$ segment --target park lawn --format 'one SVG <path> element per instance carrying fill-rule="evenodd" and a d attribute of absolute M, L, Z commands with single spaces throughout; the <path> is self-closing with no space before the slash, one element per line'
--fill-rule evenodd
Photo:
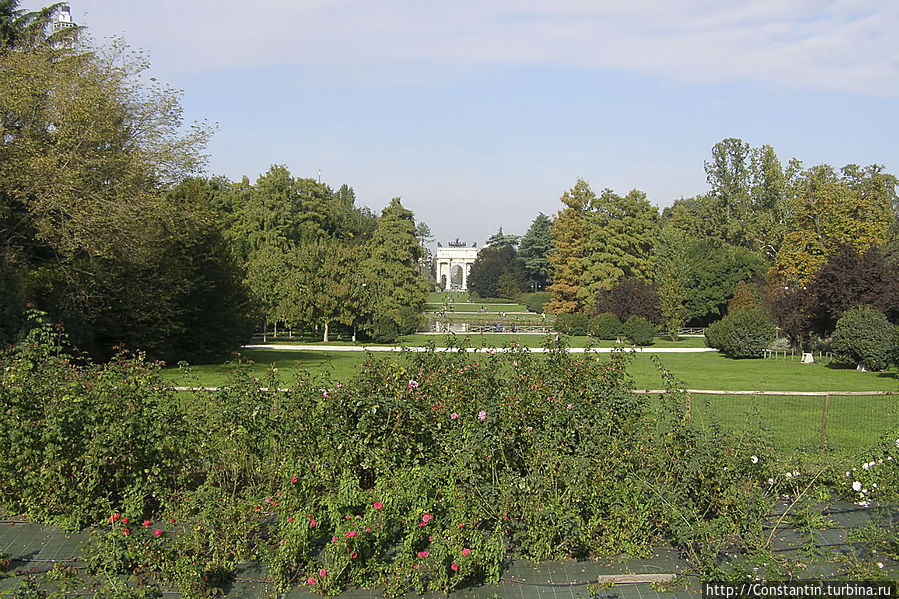
<path fill-rule="evenodd" d="M 281 345 L 318 345 L 324 349 L 330 346 L 344 347 L 348 346 L 363 347 L 399 346 L 406 347 L 428 346 L 433 343 L 437 347 L 446 347 L 449 342 L 446 335 L 440 334 L 416 334 L 401 336 L 395 344 L 367 342 L 358 341 L 354 343 L 348 339 L 332 340 L 327 344 L 322 343 L 320 337 L 296 337 L 290 338 L 285 334 L 274 337 L 269 335 L 265 343 Z M 478 333 L 452 334 L 452 343 L 457 344 L 467 341 L 469 347 L 482 348 L 502 348 L 514 343 L 518 343 L 526 347 L 543 347 L 554 342 L 555 334 Z M 705 347 L 704 337 L 681 337 L 678 342 L 672 342 L 668 337 L 658 336 L 651 347 L 665 348 L 669 347 L 692 348 Z M 571 347 L 586 347 L 609 348 L 617 346 L 615 342 L 600 340 L 586 336 L 566 338 Z M 263 344 L 262 337 L 257 337 L 250 343 L 254 345 Z"/>
<path fill-rule="evenodd" d="M 833 363 L 802 364 L 799 359 L 754 359 L 734 360 L 717 353 L 657 354 L 658 360 L 682 382 L 684 388 L 720 390 L 841 391 L 899 391 L 899 374 L 895 368 L 881 373 L 862 372 Z M 652 354 L 635 354 L 629 371 L 639 389 L 662 389 L 662 378 L 652 361 Z"/>
<path fill-rule="evenodd" d="M 275 350 L 244 350 L 240 352 L 243 360 L 249 360 L 239 366 L 255 377 L 263 378 L 272 367 L 277 368 L 279 377 L 284 386 L 291 386 L 299 375 L 307 373 L 333 383 L 343 381 L 355 375 L 367 356 L 366 352 L 342 352 Z M 186 370 L 176 367 L 164 368 L 161 373 L 164 378 L 176 386 L 193 386 L 216 387 L 226 385 L 231 372 L 236 368 L 235 361 L 216 364 L 190 365 Z"/>
<path fill-rule="evenodd" d="M 809 391 L 866 391 L 899 390 L 899 373 L 894 369 L 884 373 L 860 372 L 853 369 L 821 364 L 802 364 L 797 360 L 731 360 L 717 353 L 657 354 L 633 354 L 628 370 L 637 389 L 662 389 L 665 385 L 654 361 L 672 371 L 688 389 Z M 704 425 L 719 424 L 727 429 L 747 430 L 767 436 L 780 452 L 816 454 L 820 451 L 824 398 L 820 396 L 800 397 L 770 396 L 720 396 L 691 394 L 692 418 Z M 834 396 L 829 399 L 827 434 L 828 446 L 833 455 L 846 457 L 874 444 L 881 435 L 899 424 L 899 396 L 844 397 Z M 324 348 L 313 351 L 270 350 L 243 350 L 242 359 L 252 361 L 241 366 L 262 380 L 273 365 L 278 370 L 278 386 L 295 386 L 298 377 L 326 385 L 345 381 L 353 377 L 367 357 L 366 352 L 329 352 Z M 187 373 L 177 368 L 164 369 L 162 375 L 174 385 L 215 387 L 227 384 L 229 373 L 236 366 L 232 363 L 192 366 Z M 403 360 L 402 354 L 377 354 Z M 608 354 L 598 354 L 594 357 L 606 361 Z M 474 361 L 484 356 L 471 356 Z"/>
<path fill-rule="evenodd" d="M 633 354 L 628 371 L 638 389 L 664 389 L 663 379 L 655 364 L 656 360 L 669 370 L 689 389 L 809 391 L 899 391 L 899 374 L 895 368 L 882 373 L 860 372 L 834 364 L 801 364 L 798 359 L 775 359 L 733 360 L 716 353 L 650 354 Z M 273 365 L 278 368 L 283 380 L 291 381 L 302 368 L 336 382 L 353 376 L 366 357 L 366 352 L 327 352 L 327 345 L 313 351 L 252 349 L 242 350 L 241 355 L 253 362 L 247 366 L 255 376 L 261 376 Z M 219 386 L 225 382 L 228 372 L 234 368 L 233 361 L 219 364 L 190 366 L 191 374 L 204 386 Z M 163 376 L 177 384 L 188 384 L 188 378 L 176 367 L 163 369 Z M 606 354 L 596 354 L 602 360 L 608 359 Z M 395 360 L 403 359 L 401 355 L 395 354 Z"/>

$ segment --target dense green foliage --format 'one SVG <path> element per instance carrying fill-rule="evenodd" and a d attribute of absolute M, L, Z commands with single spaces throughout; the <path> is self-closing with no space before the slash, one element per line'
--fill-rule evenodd
<path fill-rule="evenodd" d="M 737 311 L 710 325 L 706 330 L 706 342 L 709 347 L 715 348 L 731 358 L 757 358 L 762 357 L 764 350 L 769 348 L 775 339 L 775 326 L 768 316 L 756 309 Z"/>
<path fill-rule="evenodd" d="M 889 322 L 884 314 L 868 306 L 847 310 L 838 321 L 832 339 L 832 347 L 835 357 L 842 362 L 876 371 L 883 370 L 896 360 L 897 344 L 897 328 Z"/>
<path fill-rule="evenodd" d="M 120 44 L 95 49 L 43 37 L 40 33 L 55 8 L 31 18 L 19 13 L 11 30 L 5 31 L 6 46 L 0 52 L 0 237 L 0 301 L 4 322 L 0 330 L 0 341 L 13 341 L 23 320 L 23 308 L 30 302 L 66 324 L 75 343 L 84 351 L 105 358 L 122 342 L 166 359 L 219 358 L 246 337 L 247 295 L 240 284 L 241 277 L 203 196 L 173 186 L 203 166 L 202 150 L 211 130 L 201 124 L 182 134 L 180 100 L 174 91 L 139 79 L 147 64 Z"/>
<path fill-rule="evenodd" d="M 479 251 L 468 277 L 468 286 L 472 293 L 481 298 L 502 298 L 516 300 L 527 287 L 525 266 L 512 244 L 508 243 L 486 246 Z"/>
<path fill-rule="evenodd" d="M 598 339 L 605 340 L 617 340 L 622 334 L 622 323 L 616 314 L 609 312 L 596 315 L 590 318 L 589 323 L 589 331 L 590 335 Z"/>
<path fill-rule="evenodd" d="M 540 314 L 545 312 L 545 304 L 551 300 L 551 293 L 544 291 L 539 291 L 537 292 L 523 294 L 519 299 L 526 307 L 528 311 Z"/>
<path fill-rule="evenodd" d="M 623 323 L 621 331 L 623 336 L 629 340 L 633 345 L 643 346 L 652 345 L 655 333 L 655 326 L 648 320 L 640 316 L 632 315 Z"/>
<path fill-rule="evenodd" d="M 145 584 L 170 584 L 201 597 L 227 581 L 240 561 L 264 559 L 274 592 L 304 581 L 315 591 L 333 595 L 350 585 L 382 586 L 387 593 L 444 591 L 499 578 L 501 564 L 513 556 L 535 559 L 569 556 L 644 554 L 657 542 L 675 543 L 705 572 L 703 548 L 716 539 L 761 536 L 761 518 L 769 508 L 767 468 L 753 466 L 750 456 L 765 456 L 769 450 L 753 440 L 723 436 L 716 428 L 698 428 L 686 416 L 683 398 L 673 393 L 658 404 L 631 392 L 622 354 L 603 361 L 558 350 L 538 358 L 522 347 L 505 354 L 419 353 L 408 355 L 408 366 L 373 358 L 352 381 L 332 387 L 302 376 L 287 392 L 273 371 L 264 381 L 250 378 L 238 367 L 222 391 L 176 394 L 163 386 L 151 364 L 123 358 L 104 366 L 76 366 L 65 356 L 52 327 L 33 330 L 28 342 L 0 355 L 0 397 L 0 502 L 5 510 L 69 524 L 97 523 L 91 542 L 91 570 L 111 576 L 140 571 Z"/>
<path fill-rule="evenodd" d="M 590 327 L 590 319 L 588 315 L 582 312 L 576 312 L 572 313 L 564 313 L 556 316 L 554 323 L 555 330 L 566 335 L 582 336 L 588 334 Z"/>
<path fill-rule="evenodd" d="M 517 253 L 523 262 L 531 290 L 544 290 L 552 281 L 550 270 L 549 254 L 552 249 L 552 219 L 543 213 L 539 213 L 521 240 Z"/>
<path fill-rule="evenodd" d="M 427 282 L 421 275 L 417 263 L 423 251 L 417 240 L 413 213 L 402 206 L 400 198 L 394 198 L 388 206 L 383 209 L 375 230 L 365 247 L 368 257 L 361 262 L 361 270 L 366 281 L 371 312 L 377 314 L 377 321 L 366 325 L 371 332 L 380 331 L 382 338 L 387 329 L 394 325 L 399 335 L 414 332 L 418 319 L 427 299 Z"/>

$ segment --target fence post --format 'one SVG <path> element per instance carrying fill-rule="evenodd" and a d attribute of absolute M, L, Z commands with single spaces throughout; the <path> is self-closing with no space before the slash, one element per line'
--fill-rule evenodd
<path fill-rule="evenodd" d="M 821 440 L 821 452 L 824 452 L 827 441 L 826 430 L 830 396 L 828 393 L 824 398 L 823 415 L 822 419 Z"/>
<path fill-rule="evenodd" d="M 692 394 L 688 392 L 685 399 L 685 418 L 690 421 L 691 418 L 692 398 Z"/>

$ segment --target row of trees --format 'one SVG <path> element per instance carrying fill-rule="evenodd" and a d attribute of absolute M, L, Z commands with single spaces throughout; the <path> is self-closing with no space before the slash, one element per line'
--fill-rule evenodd
<path fill-rule="evenodd" d="M 872 305 L 897 323 L 899 294 L 895 285 L 899 255 L 899 204 L 896 193 L 897 178 L 877 166 L 848 165 L 838 170 L 824 164 L 807 168 L 794 158 L 784 168 L 771 146 L 755 148 L 733 137 L 715 144 L 705 168 L 710 192 L 691 198 L 680 199 L 660 213 L 638 189 L 622 196 L 607 188 L 598 194 L 582 179 L 561 196 L 562 209 L 543 225 L 549 232 L 549 244 L 541 246 L 539 257 L 547 265 L 545 279 L 552 296 L 545 309 L 558 314 L 614 312 L 622 321 L 636 314 L 674 331 L 683 325 L 704 326 L 725 316 L 736 292 L 770 315 L 798 347 L 814 333 L 828 335 L 844 311 L 862 304 Z M 508 284 L 483 287 L 485 292 L 511 297 L 510 291 L 527 288 L 526 275 L 511 276 L 522 272 L 520 257 L 493 243 L 483 250 L 471 272 L 473 285 L 485 277 L 498 282 L 501 275 Z"/>
<path fill-rule="evenodd" d="M 106 358 L 121 344 L 163 359 L 196 361 L 217 358 L 243 341 L 263 319 L 327 331 L 330 324 L 357 325 L 368 334 L 386 336 L 409 329 L 426 296 L 416 266 L 421 254 L 412 214 L 395 199 L 379 217 L 355 206 L 353 189 L 345 185 L 336 191 L 314 180 L 292 177 L 285 167 L 274 166 L 254 183 L 198 177 L 205 165 L 203 150 L 214 128 L 201 123 L 183 127 L 179 93 L 146 77 L 147 61 L 118 41 L 99 48 L 80 41 L 78 27 L 48 34 L 56 6 L 33 12 L 22 11 L 14 1 L 0 3 L 0 343 L 14 340 L 22 328 L 29 305 L 47 312 L 67 329 L 74 344 L 93 357 Z"/>
<path fill-rule="evenodd" d="M 501 226 L 498 232 L 489 238 L 473 264 L 468 282 L 469 288 L 480 297 L 502 297 L 516 299 L 522 292 L 544 290 L 551 281 L 550 265 L 548 257 L 553 243 L 551 231 L 553 220 L 545 214 L 539 213 L 523 237 L 504 234 Z"/>
<path fill-rule="evenodd" d="M 419 271 L 419 262 L 424 252 L 412 212 L 404 208 L 397 197 L 377 217 L 366 207 L 356 207 L 354 190 L 345 184 L 335 191 L 314 179 L 294 178 L 285 166 L 274 166 L 252 185 L 246 178 L 235 184 L 222 179 L 195 182 L 207 189 L 219 216 L 219 225 L 231 245 L 235 258 L 246 273 L 246 280 L 261 319 L 276 326 L 280 323 L 301 329 L 319 329 L 325 342 L 333 325 L 342 325 L 383 340 L 394 340 L 397 335 L 414 329 L 426 297 L 427 286 Z"/>

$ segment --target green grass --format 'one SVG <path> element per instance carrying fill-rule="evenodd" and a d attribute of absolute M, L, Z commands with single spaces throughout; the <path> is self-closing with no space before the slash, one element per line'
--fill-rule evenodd
<path fill-rule="evenodd" d="M 655 356 L 690 389 L 807 391 L 899 391 L 899 373 L 894 369 L 883 373 L 859 372 L 854 369 L 822 364 L 802 364 L 797 360 L 732 360 L 715 353 L 663 354 Z M 768 437 L 780 451 L 816 453 L 820 450 L 824 397 L 752 396 L 719 396 L 694 394 L 692 398 L 692 415 L 701 423 L 718 423 L 727 428 L 746 429 Z M 891 427 L 899 426 L 899 399 L 895 396 L 842 397 L 833 395 L 829 400 L 827 440 L 834 455 L 846 456 L 870 445 Z M 366 358 L 365 352 L 330 352 L 323 346 L 319 351 L 245 350 L 242 355 L 253 362 L 245 366 L 251 374 L 261 378 L 272 366 L 277 367 L 282 386 L 291 386 L 299 374 L 307 372 L 333 382 L 345 381 L 353 376 Z M 162 374 L 175 385 L 221 386 L 225 384 L 233 363 L 192 366 L 188 375 L 176 368 L 165 369 Z M 659 389 L 664 387 L 663 380 L 650 354 L 635 354 L 628 371 L 638 389 Z M 395 360 L 405 359 L 397 353 Z M 418 341 L 414 336 L 406 341 Z"/>
<path fill-rule="evenodd" d="M 899 391 L 899 373 L 894 369 L 881 373 L 862 372 L 832 364 L 802 364 L 797 360 L 770 359 L 746 360 L 733 360 L 716 353 L 686 353 L 682 354 L 659 354 L 655 357 L 682 382 L 685 388 L 725 390 L 836 391 L 871 391 L 888 390 Z M 254 374 L 261 375 L 272 365 L 276 366 L 286 381 L 291 380 L 298 369 L 297 362 L 313 373 L 321 373 L 336 381 L 353 375 L 366 356 L 365 352 L 329 352 L 324 344 L 314 351 L 272 350 L 244 350 L 241 354 L 255 363 L 249 367 Z M 658 389 L 664 386 L 663 378 L 657 369 L 650 354 L 635 354 L 628 371 L 638 389 Z M 191 370 L 204 385 L 217 386 L 224 382 L 228 371 L 234 367 L 231 363 L 192 366 Z M 434 341 L 441 346 L 441 336 L 410 336 L 407 340 L 409 345 L 419 345 L 423 342 Z M 177 368 L 166 368 L 162 373 L 173 382 L 187 380 Z M 521 341 L 540 345 L 543 338 L 539 336 L 522 336 Z M 670 341 L 659 341 L 657 345 L 672 345 Z M 694 345 L 702 339 L 690 339 Z M 598 354 L 599 359 L 606 359 L 604 354 Z"/>
<path fill-rule="evenodd" d="M 662 354 L 657 356 L 664 367 L 672 371 L 684 384 L 684 388 L 724 390 L 839 391 L 877 391 L 884 390 L 899 391 L 899 376 L 895 368 L 882 373 L 862 372 L 833 363 L 828 365 L 821 363 L 803 364 L 798 360 L 768 359 L 734 360 L 717 353 L 691 353 L 685 354 Z M 652 364 L 650 354 L 635 355 L 629 371 L 638 388 L 659 388 L 663 384 L 661 376 Z"/>
<path fill-rule="evenodd" d="M 289 338 L 286 333 L 275 337 L 269 335 L 265 343 L 284 345 L 320 345 L 325 349 L 328 345 L 337 346 L 390 346 L 394 345 L 405 346 L 426 346 L 432 343 L 439 348 L 447 345 L 445 335 L 417 334 L 401 336 L 396 344 L 383 344 L 359 341 L 354 343 L 348 339 L 330 341 L 327 345 L 323 344 L 320 337 L 297 337 Z M 470 333 L 454 335 L 458 342 L 467 338 L 471 347 L 491 347 L 498 348 L 505 347 L 512 343 L 518 343 L 527 347 L 542 347 L 554 339 L 554 335 L 534 334 L 525 335 L 512 333 Z M 668 337 L 656 337 L 652 347 L 660 348 L 669 347 L 694 348 L 705 347 L 703 337 L 683 337 L 677 342 L 672 342 Z M 615 342 L 599 340 L 584 336 L 568 338 L 572 347 L 587 347 L 608 348 L 616 346 Z M 253 338 L 252 344 L 263 344 L 262 337 Z"/>

